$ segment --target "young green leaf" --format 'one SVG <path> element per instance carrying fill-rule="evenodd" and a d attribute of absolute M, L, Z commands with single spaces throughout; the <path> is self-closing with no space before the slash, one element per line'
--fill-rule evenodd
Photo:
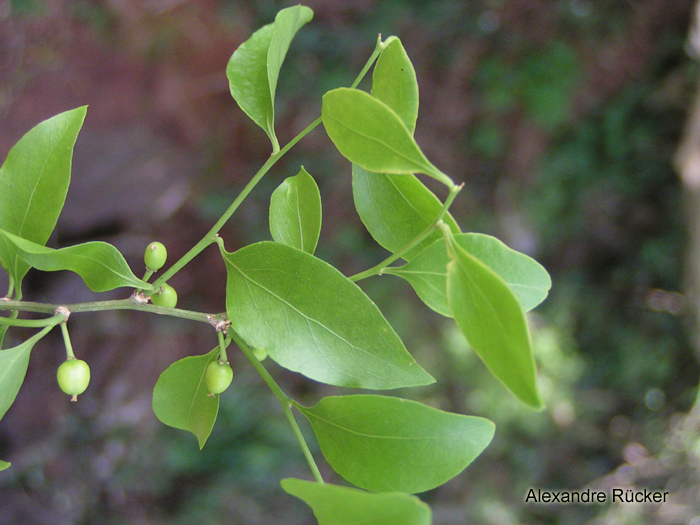
<path fill-rule="evenodd" d="M 307 7 L 299 5 L 281 10 L 277 15 L 274 22 L 263 27 L 257 31 L 232 54 L 226 71 L 232 96 L 246 114 L 268 134 L 276 152 L 280 147 L 274 129 L 274 103 L 277 84 L 280 70 L 292 40 L 301 27 L 313 18 L 313 11 Z"/>
<path fill-rule="evenodd" d="M 548 273 L 538 262 L 524 254 L 511 249 L 495 237 L 473 233 L 453 235 L 454 241 L 500 276 L 511 288 L 525 311 L 531 310 L 545 299 L 551 286 L 551 280 Z M 426 248 L 414 259 L 402 266 L 386 268 L 383 273 L 399 276 L 409 282 L 419 296 L 430 308 L 443 315 L 451 317 L 446 294 L 447 264 L 449 262 L 444 239 L 439 239 Z"/>
<path fill-rule="evenodd" d="M 271 197 L 269 217 L 271 235 L 275 241 L 313 254 L 317 245 L 321 227 L 321 218 L 322 214 L 320 192 L 312 176 L 302 167 L 297 175 L 286 179 L 273 193 Z"/>
<path fill-rule="evenodd" d="M 86 114 L 87 107 L 83 106 L 57 115 L 37 125 L 22 137 L 10 151 L 0 170 L 0 229 L 41 245 L 45 245 L 55 226 L 65 201 L 70 179 L 73 148 Z M 30 266 L 20 258 L 15 247 L 4 238 L 0 238 L 0 265 L 14 278 L 16 289 L 20 289 L 22 280 Z"/>
<path fill-rule="evenodd" d="M 431 525 L 431 509 L 416 497 L 407 494 L 395 493 L 375 494 L 352 488 L 328 484 L 323 484 L 291 478 L 281 480 L 281 486 L 287 493 L 300 499 L 309 505 L 313 511 L 319 525 Z"/>
<path fill-rule="evenodd" d="M 355 206 L 362 221 L 373 238 L 382 246 L 393 253 L 397 251 L 412 240 L 434 222 L 442 207 L 442 203 L 417 177 L 411 174 L 399 175 L 372 173 L 353 163 L 352 172 L 352 181 Z M 404 255 L 404 259 L 411 261 L 426 247 L 441 237 L 439 230 L 432 234 L 417 246 Z M 443 218 L 455 234 L 460 232 L 459 227 L 448 211 Z"/>
<path fill-rule="evenodd" d="M 424 173 L 451 187 L 455 186 L 450 178 L 430 163 L 414 140 L 411 133 L 398 115 L 382 101 L 360 90 L 348 88 L 338 88 L 328 92 L 323 96 L 322 107 L 322 118 L 327 133 L 341 154 L 351 161 L 369 171 L 395 174 Z"/>
<path fill-rule="evenodd" d="M 537 387 L 535 366 L 529 331 L 523 310 L 515 294 L 502 278 L 457 243 L 450 240 L 448 247 L 451 259 L 447 266 L 447 297 L 449 308 L 458 326 L 470 345 L 494 375 L 523 403 L 536 409 L 542 408 L 542 401 Z"/>
<path fill-rule="evenodd" d="M 0 230 L 0 240 L 4 240 L 7 246 L 11 246 L 20 259 L 29 265 L 43 271 L 54 271 L 67 270 L 77 273 L 91 290 L 98 292 L 102 292 L 121 287 L 131 287 L 151 290 L 152 286 L 134 275 L 121 253 L 113 246 L 104 242 L 94 241 L 59 249 L 53 249 L 34 243 L 5 231 Z"/>
<path fill-rule="evenodd" d="M 4 461 L 0 460 L 0 471 L 2 471 L 8 469 L 11 465 L 11 463 L 9 462 Z"/>
<path fill-rule="evenodd" d="M 318 439 L 322 452 L 334 470 L 350 482 L 361 488 L 378 492 L 397 491 L 411 493 L 423 492 L 441 485 L 458 474 L 478 456 L 491 441 L 495 428 L 492 422 L 482 418 L 449 413 L 412 401 L 399 398 L 374 395 L 328 396 L 311 408 L 295 405 L 307 417 Z"/>
<path fill-rule="evenodd" d="M 270 357 L 282 366 L 318 381 L 340 386 L 373 389 L 388 389 L 429 384 L 435 380 L 417 364 L 374 303 L 353 283 L 329 264 L 303 251 L 275 242 L 263 242 L 250 245 L 234 253 L 221 252 L 227 267 L 227 313 L 234 329 L 252 348 L 264 348 Z"/>
<path fill-rule="evenodd" d="M 388 39 L 386 46 L 382 51 L 374 68 L 371 95 L 380 100 L 396 112 L 406 126 L 410 133 L 414 132 L 418 113 L 419 97 L 418 85 L 414 68 L 400 40 L 395 37 Z"/>
<path fill-rule="evenodd" d="M 34 346 L 46 333 L 39 332 L 18 346 L 8 349 L 0 351 L 0 420 L 2 419 L 14 401 L 24 380 L 28 366 L 31 351 Z"/>
<path fill-rule="evenodd" d="M 213 428 L 218 413 L 219 403 L 219 396 L 209 396 L 205 382 L 205 377 L 207 366 L 218 358 L 220 351 L 218 347 L 205 355 L 186 357 L 175 362 L 162 373 L 154 387 L 152 405 L 155 414 L 160 421 L 166 425 L 191 432 L 197 437 L 200 450 L 204 446 Z"/>

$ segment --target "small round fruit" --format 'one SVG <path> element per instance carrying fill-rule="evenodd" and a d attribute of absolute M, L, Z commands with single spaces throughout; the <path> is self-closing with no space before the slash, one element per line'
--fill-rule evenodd
<path fill-rule="evenodd" d="M 159 292 L 151 294 L 151 302 L 155 305 L 164 307 L 173 308 L 176 306 L 178 297 L 177 298 L 177 293 L 174 288 L 167 284 L 163 284 Z"/>
<path fill-rule="evenodd" d="M 90 379 L 90 369 L 88 364 L 82 360 L 73 358 L 67 360 L 60 365 L 57 371 L 57 380 L 61 390 L 72 397 L 71 401 L 77 401 L 77 396 L 83 393 L 88 387 Z"/>
<path fill-rule="evenodd" d="M 148 245 L 144 255 L 144 261 L 148 270 L 155 272 L 162 268 L 166 261 L 167 257 L 167 249 L 161 242 L 153 242 Z"/>
<path fill-rule="evenodd" d="M 228 388 L 232 381 L 233 377 L 233 372 L 229 364 L 218 361 L 213 361 L 208 366 L 205 373 L 205 381 L 207 389 L 212 395 L 222 393 Z"/>
<path fill-rule="evenodd" d="M 265 349 L 261 348 L 255 348 L 253 351 L 254 356 L 260 361 L 262 361 L 266 359 L 268 354 L 267 353 Z"/>

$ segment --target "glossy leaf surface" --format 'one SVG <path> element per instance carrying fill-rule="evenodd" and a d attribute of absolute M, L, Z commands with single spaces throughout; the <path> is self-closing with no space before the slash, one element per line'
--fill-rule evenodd
<path fill-rule="evenodd" d="M 455 235 L 453 238 L 456 243 L 487 266 L 502 278 L 514 292 L 524 310 L 529 311 L 542 302 L 546 297 L 551 286 L 551 280 L 546 270 L 535 260 L 508 247 L 495 237 L 473 233 Z M 440 239 L 429 246 L 414 259 L 403 266 L 387 268 L 384 273 L 398 276 L 409 282 L 419 296 L 431 309 L 450 318 L 451 314 L 448 304 L 446 286 L 448 257 L 444 240 Z"/>
<path fill-rule="evenodd" d="M 419 99 L 419 90 L 414 68 L 399 38 L 393 37 L 381 53 L 374 68 L 371 94 L 394 110 L 406 126 L 410 133 L 414 132 L 418 113 Z"/>
<path fill-rule="evenodd" d="M 302 167 L 299 173 L 295 176 L 287 178 L 273 193 L 271 197 L 269 217 L 270 229 L 273 239 L 277 242 L 291 246 L 311 254 L 315 251 L 320 234 L 322 215 L 320 192 L 316 183 L 311 175 Z"/>
<path fill-rule="evenodd" d="M 394 253 L 411 241 L 434 222 L 442 207 L 442 203 L 417 177 L 411 174 L 399 175 L 372 173 L 357 165 L 353 165 L 352 172 L 353 195 L 355 206 L 362 221 L 371 235 L 381 246 Z M 441 234 L 439 230 L 432 234 L 417 246 L 405 254 L 403 258 L 409 260 L 415 258 L 422 250 L 433 242 L 441 238 Z M 454 233 L 460 233 L 459 227 L 448 211 L 443 218 Z"/>
<path fill-rule="evenodd" d="M 121 253 L 113 246 L 104 242 L 94 241 L 59 249 L 54 249 L 33 243 L 4 231 L 0 230 L 0 238 L 13 248 L 20 258 L 29 265 L 43 271 L 56 271 L 67 270 L 77 273 L 91 290 L 98 292 L 102 292 L 121 287 L 131 287 L 151 290 L 152 286 L 134 275 Z"/>
<path fill-rule="evenodd" d="M 305 252 L 275 242 L 262 242 L 250 245 L 234 253 L 223 252 L 228 274 L 227 287 L 227 312 L 233 328 L 251 347 L 265 349 L 270 357 L 282 366 L 318 381 L 339 386 L 374 389 L 388 389 L 429 384 L 435 381 L 413 359 L 374 303 L 353 283 L 332 266 Z"/>
<path fill-rule="evenodd" d="M 155 414 L 161 422 L 169 426 L 191 432 L 197 437 L 200 450 L 204 446 L 211 432 L 217 417 L 219 405 L 219 396 L 208 396 L 205 380 L 206 367 L 219 356 L 219 347 L 205 355 L 186 357 L 175 362 L 162 373 L 154 387 L 152 405 Z"/>
<path fill-rule="evenodd" d="M 86 114 L 87 107 L 81 107 L 57 115 L 37 125 L 24 135 L 10 151 L 0 170 L 0 229 L 29 240 L 40 245 L 45 245 L 55 226 L 64 204 L 70 180 L 73 148 Z M 28 264 L 19 257 L 15 247 L 4 238 L 0 238 L 0 265 L 14 278 L 16 287 L 20 287 L 22 280 L 29 268 Z"/>
<path fill-rule="evenodd" d="M 439 486 L 458 474 L 482 452 L 490 442 L 494 433 L 494 424 L 486 419 L 449 413 L 412 401 L 399 398 L 373 395 L 324 397 L 314 408 L 298 407 L 311 423 L 325 457 L 336 472 L 358 487 L 378 492 L 397 491 L 411 493 L 423 492 Z"/>
<path fill-rule="evenodd" d="M 449 308 L 458 326 L 470 345 L 494 375 L 521 401 L 532 408 L 541 408 L 542 402 L 537 386 L 535 366 L 529 331 L 523 310 L 515 294 L 501 277 L 456 242 L 451 242 L 452 259 L 447 266 L 447 296 Z"/>
<path fill-rule="evenodd" d="M 416 497 L 407 494 L 395 493 L 375 494 L 356 489 L 329 484 L 322 484 L 291 478 L 281 480 L 282 488 L 288 493 L 300 499 L 309 505 L 313 511 L 319 525 L 431 525 L 431 509 Z"/>
<path fill-rule="evenodd" d="M 417 172 L 426 174 L 452 187 L 452 181 L 429 162 L 414 140 L 411 133 L 398 115 L 382 101 L 360 90 L 348 88 L 339 88 L 328 92 L 323 96 L 322 109 L 323 122 L 327 133 L 341 154 L 354 163 L 369 171 L 383 173 L 404 174 Z"/>
<path fill-rule="evenodd" d="M 16 347 L 0 351 L 0 420 L 2 419 L 14 401 L 24 380 L 28 366 L 30 354 L 33 347 L 45 334 L 37 333 L 32 337 Z"/>
<path fill-rule="evenodd" d="M 247 115 L 267 133 L 275 149 L 279 147 L 274 128 L 274 102 L 279 73 L 290 44 L 297 31 L 312 18 L 313 12 L 305 6 L 295 6 L 279 11 L 274 22 L 263 27 L 257 31 L 233 53 L 227 66 L 227 76 L 232 96 Z"/>

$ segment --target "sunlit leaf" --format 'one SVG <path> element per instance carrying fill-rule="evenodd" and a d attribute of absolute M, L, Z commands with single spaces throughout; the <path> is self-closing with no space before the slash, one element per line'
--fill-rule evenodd
<path fill-rule="evenodd" d="M 309 419 L 324 455 L 336 472 L 358 487 L 378 492 L 397 491 L 411 493 L 423 492 L 441 485 L 458 474 L 478 456 L 490 442 L 494 433 L 494 424 L 486 419 L 445 412 L 416 402 L 399 398 L 374 395 L 324 397 L 315 407 L 296 406 Z"/>
<path fill-rule="evenodd" d="M 0 460 L 0 471 L 6 470 L 6 469 L 10 468 L 11 464 L 12 463 Z"/>
<path fill-rule="evenodd" d="M 508 247 L 495 237 L 473 233 L 453 235 L 453 240 L 465 250 L 487 266 L 502 278 L 514 292 L 524 310 L 528 311 L 540 304 L 547 296 L 552 283 L 546 270 L 535 260 Z M 386 268 L 384 273 L 401 277 L 410 283 L 418 295 L 430 308 L 443 315 L 451 317 L 447 299 L 446 281 L 448 257 L 444 240 L 439 239 L 425 249 L 414 259 L 403 266 Z"/>
<path fill-rule="evenodd" d="M 163 423 L 169 426 L 191 432 L 197 437 L 200 450 L 204 446 L 213 428 L 218 413 L 219 403 L 219 396 L 209 396 L 205 384 L 205 372 L 208 365 L 218 357 L 220 351 L 218 347 L 207 354 L 183 358 L 175 362 L 162 373 L 154 387 L 152 404 L 155 415 Z"/>
<path fill-rule="evenodd" d="M 40 332 L 35 335 L 16 347 L 0 351 L 0 420 L 2 419 L 14 401 L 24 380 L 28 366 L 31 351 L 34 346 L 45 334 Z"/>
<path fill-rule="evenodd" d="M 414 68 L 400 40 L 395 37 L 390 37 L 380 55 L 374 68 L 371 94 L 395 111 L 412 134 L 414 131 L 418 113 L 419 98 L 418 85 Z"/>
<path fill-rule="evenodd" d="M 222 252 L 228 273 L 227 290 L 227 312 L 233 328 L 252 348 L 264 348 L 270 357 L 284 367 L 321 382 L 340 386 L 374 389 L 388 389 L 429 384 L 435 381 L 413 359 L 374 303 L 353 283 L 332 266 L 305 252 L 273 241 L 253 244 L 233 253 Z"/>
<path fill-rule="evenodd" d="M 43 271 L 56 271 L 67 270 L 77 273 L 91 290 L 98 292 L 102 292 L 121 287 L 130 287 L 148 289 L 152 289 L 152 286 L 134 275 L 121 253 L 113 246 L 107 243 L 95 241 L 59 249 L 53 249 L 37 244 L 0 230 L 0 238 L 13 248 L 20 258 L 31 266 Z"/>
<path fill-rule="evenodd" d="M 319 190 L 313 178 L 302 167 L 299 173 L 295 176 L 287 178 L 273 193 L 271 197 L 269 217 L 270 229 L 273 239 L 277 242 L 291 246 L 313 254 L 317 245 L 321 227 L 321 200 Z"/>
<path fill-rule="evenodd" d="M 22 137 L 10 151 L 0 170 L 0 229 L 41 245 L 45 245 L 55 226 L 65 201 L 70 179 L 73 148 L 86 114 L 87 107 L 83 106 L 57 115 L 37 125 Z M 22 280 L 30 266 L 20 258 L 15 247 L 4 238 L 0 238 L 0 265 L 14 278 L 16 289 L 20 289 Z"/>
<path fill-rule="evenodd" d="M 274 128 L 274 102 L 279 73 L 293 37 L 303 25 L 310 21 L 313 15 L 312 10 L 304 6 L 296 6 L 280 10 L 274 22 L 263 27 L 257 31 L 232 54 L 227 67 L 227 75 L 232 96 L 247 115 L 267 133 L 275 150 L 279 147 Z"/>
<path fill-rule="evenodd" d="M 452 187 L 452 181 L 429 162 L 414 140 L 412 134 L 396 113 L 383 102 L 367 93 L 356 89 L 346 88 L 339 88 L 328 92 L 323 96 L 322 109 L 323 122 L 327 133 L 341 154 L 354 163 L 369 171 L 383 173 L 404 174 L 417 172 L 426 174 Z"/>
<path fill-rule="evenodd" d="M 353 191 L 355 206 L 362 221 L 371 235 L 381 246 L 394 253 L 411 241 L 434 222 L 442 207 L 442 203 L 418 178 L 411 174 L 397 175 L 372 173 L 353 163 L 352 171 Z M 407 260 L 411 260 L 426 247 L 441 237 L 440 231 L 436 231 L 402 257 Z M 448 211 L 442 220 L 448 224 L 454 233 L 459 233 L 459 227 Z"/>
<path fill-rule="evenodd" d="M 288 493 L 300 499 L 309 505 L 313 511 L 319 525 L 431 525 L 431 509 L 416 497 L 407 494 L 395 493 L 376 494 L 356 489 L 329 484 L 322 484 L 291 478 L 281 480 L 282 488 Z"/>
<path fill-rule="evenodd" d="M 450 248 L 450 261 L 447 265 L 447 296 L 449 308 L 458 326 L 470 345 L 494 375 L 523 403 L 533 408 L 542 408 L 542 401 L 537 387 L 535 366 L 529 331 L 523 310 L 515 294 L 502 278 L 466 250 L 458 242 L 452 242 Z"/>

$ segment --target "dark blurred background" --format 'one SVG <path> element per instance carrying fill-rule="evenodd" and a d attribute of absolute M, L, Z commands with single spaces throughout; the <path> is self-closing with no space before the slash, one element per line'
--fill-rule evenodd
<path fill-rule="evenodd" d="M 362 283 L 423 366 L 439 379 L 437 385 L 399 393 L 448 410 L 488 417 L 498 424 L 494 442 L 466 471 L 442 487 L 420 496 L 433 507 L 435 525 L 494 524 L 700 524 L 700 409 L 696 408 L 699 352 L 687 268 L 693 268 L 691 231 L 698 219 L 692 195 L 674 171 L 673 162 L 693 100 L 699 73 L 687 42 L 693 7 L 691 0 L 505 0 L 445 1 L 313 0 L 314 20 L 295 38 L 278 86 L 276 125 L 283 144 L 319 115 L 322 93 L 350 83 L 371 53 L 378 34 L 400 36 L 415 66 L 421 90 L 417 140 L 433 163 L 466 186 L 452 209 L 463 230 L 492 234 L 542 262 L 554 279 L 550 298 L 530 316 L 546 411 L 536 414 L 521 406 L 491 377 L 449 321 L 424 307 L 405 283 L 386 275 Z M 50 246 L 100 239 L 116 244 L 139 274 L 147 242 L 164 241 L 174 261 L 200 238 L 270 154 L 268 138 L 238 109 L 229 94 L 224 67 L 235 48 L 289 3 L 272 1 L 176 0 L 0 0 L 0 158 L 30 127 L 59 112 L 89 103 L 88 115 L 76 145 L 71 190 Z M 91 363 L 91 387 L 74 406 L 55 386 L 55 370 L 65 355 L 59 335 L 53 333 L 34 348 L 25 384 L 0 426 L 0 457 L 14 464 L 0 475 L 0 524 L 315 524 L 309 509 L 280 490 L 280 477 L 311 475 L 274 398 L 235 348 L 229 351 L 237 379 L 222 399 L 218 422 L 201 453 L 193 436 L 161 425 L 151 411 L 151 393 L 158 376 L 173 360 L 209 351 L 217 341 L 207 326 L 130 312 L 105 312 L 71 317 L 71 332 L 76 354 Z M 270 237 L 266 215 L 271 191 L 303 164 L 320 185 L 325 216 L 318 255 L 348 275 L 366 269 L 386 256 L 365 231 L 353 207 L 349 167 L 319 127 L 271 171 L 221 233 L 229 250 Z M 667 505 L 547 506 L 523 503 L 528 487 L 579 488 L 644 487 L 672 492 Z M 225 272 L 217 250 L 210 247 L 172 280 L 183 308 L 214 312 L 224 311 Z M 123 290 L 97 296 L 71 275 L 30 273 L 24 283 L 25 299 L 61 303 L 123 297 Z M 286 392 L 308 405 L 337 389 L 308 381 L 265 361 Z M 339 481 L 319 457 L 325 478 Z"/>

